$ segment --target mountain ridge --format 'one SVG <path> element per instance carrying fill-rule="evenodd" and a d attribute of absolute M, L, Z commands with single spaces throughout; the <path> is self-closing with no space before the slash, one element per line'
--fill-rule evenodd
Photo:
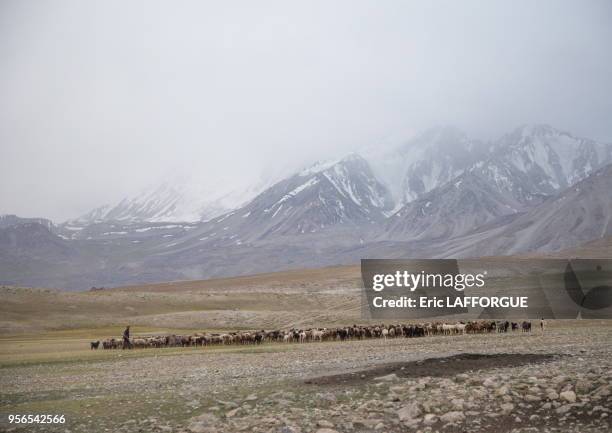
<path fill-rule="evenodd" d="M 393 214 L 407 204 L 454 179 L 467 171 L 471 171 L 486 180 L 495 183 L 500 192 L 525 205 L 537 204 L 545 197 L 580 180 L 603 164 L 612 161 L 612 145 L 578 137 L 547 125 L 522 125 L 491 143 L 472 138 L 457 128 L 448 126 L 432 128 L 387 151 L 368 154 L 364 157 L 377 180 L 387 188 L 395 203 L 387 214 Z M 96 208 L 82 216 L 65 223 L 75 225 L 114 221 L 151 222 L 189 222 L 206 221 L 243 207 L 268 188 L 299 173 L 332 165 L 339 160 L 326 161 L 275 181 L 258 181 L 253 184 L 243 182 L 240 187 L 228 188 L 223 181 L 215 184 L 200 184 L 194 177 L 187 174 L 164 180 L 156 185 L 152 185 L 133 197 L 126 197 L 114 205 L 106 205 Z"/>
<path fill-rule="evenodd" d="M 546 126 L 538 125 L 518 128 L 495 143 L 473 142 L 456 130 L 429 131 L 418 139 L 432 136 L 430 151 L 410 156 L 413 169 L 391 175 L 403 186 L 405 178 L 423 170 L 427 188 L 409 190 L 419 196 L 398 208 L 388 184 L 377 173 L 377 162 L 354 153 L 336 160 L 315 164 L 266 187 L 238 208 L 226 211 L 205 221 L 185 222 L 132 218 L 71 222 L 56 225 L 45 219 L 0 218 L 0 283 L 49 285 L 75 289 L 169 280 L 210 278 L 294 268 L 326 266 L 350 263 L 365 257 L 459 257 L 530 252 L 550 252 L 609 235 L 610 190 L 612 146 L 575 137 Z M 428 165 L 417 161 L 452 147 L 452 136 L 461 142 L 455 150 L 466 158 L 456 165 L 448 154 Z M 472 150 L 484 148 L 487 155 L 474 163 Z M 172 203 L 160 199 L 161 208 L 172 209 Z M 502 146 L 491 154 L 494 145 Z"/>

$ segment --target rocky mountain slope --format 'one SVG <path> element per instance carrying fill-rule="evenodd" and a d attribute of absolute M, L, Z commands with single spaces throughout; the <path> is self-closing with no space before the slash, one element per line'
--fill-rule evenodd
<path fill-rule="evenodd" d="M 595 170 L 612 161 L 612 146 L 585 139 L 578 138 L 544 125 L 522 126 L 492 145 L 492 150 L 486 157 L 467 168 L 458 176 L 405 205 L 390 218 L 388 230 L 395 238 L 408 239 L 422 239 L 458 236 L 501 218 L 527 211 L 558 192 L 583 179 Z"/>
<path fill-rule="evenodd" d="M 505 255 L 528 251 L 551 252 L 571 248 L 595 240 L 605 238 L 612 234 L 612 164 L 608 164 L 581 181 L 519 216 L 507 224 L 484 231 L 476 230 L 471 234 L 462 239 L 451 240 L 445 244 L 448 254 L 475 256 L 477 252 L 481 255 Z"/>
<path fill-rule="evenodd" d="M 478 227 L 491 222 L 503 216 L 516 214 L 522 205 L 510 197 L 501 193 L 494 185 L 472 172 L 466 172 L 449 182 L 433 190 L 403 207 L 389 219 L 385 236 L 395 239 L 430 239 L 453 238 L 467 233 Z"/>
<path fill-rule="evenodd" d="M 48 228 L 50 230 L 54 228 L 54 224 L 51 220 L 43 218 L 25 218 L 19 217 L 15 215 L 0 215 L 0 229 L 19 225 L 29 223 L 37 223 Z"/>
<path fill-rule="evenodd" d="M 453 129 L 433 129 L 398 150 L 395 168 L 381 169 L 394 159 L 363 157 L 356 154 L 305 169 L 262 190 L 244 205 L 202 222 L 157 221 L 177 215 L 176 209 L 185 209 L 172 199 L 172 188 L 156 190 L 139 202 L 126 201 L 119 207 L 94 212 L 91 217 L 54 226 L 48 220 L 0 217 L 0 283 L 64 287 L 74 289 L 95 286 L 241 275 L 258 272 L 353 263 L 364 257 L 457 257 L 508 254 L 533 251 L 551 252 L 610 235 L 612 170 L 609 165 L 612 146 L 577 138 L 545 126 L 522 127 L 491 145 L 471 140 Z M 389 188 L 390 178 L 400 184 Z"/>
<path fill-rule="evenodd" d="M 578 181 L 612 159 L 612 146 L 578 137 L 545 125 L 528 125 L 518 128 L 495 142 L 487 143 L 468 137 L 464 132 L 452 127 L 439 127 L 433 128 L 390 150 L 370 152 L 365 157 L 378 182 L 384 184 L 388 190 L 396 210 L 469 171 L 494 184 L 500 192 L 527 206 L 538 203 L 545 197 Z M 102 206 L 71 222 L 73 226 L 112 221 L 129 222 L 189 222 L 206 221 L 242 207 L 273 184 L 269 180 L 245 181 L 237 185 L 228 186 L 231 182 L 206 183 L 199 181 L 195 174 L 183 173 L 170 176 L 138 193 L 115 204 Z M 292 175 L 283 180 L 288 181 Z"/>
<path fill-rule="evenodd" d="M 545 125 L 528 125 L 519 128 L 503 137 L 494 145 L 489 159 L 479 162 L 468 170 L 493 184 L 497 190 L 527 206 L 541 202 L 542 198 L 552 195 L 583 179 L 595 170 L 612 161 L 612 146 L 586 139 L 574 137 L 570 134 Z"/>
<path fill-rule="evenodd" d="M 388 187 L 394 197 L 396 208 L 414 200 L 434 189 L 450 181 L 478 161 L 488 157 L 488 146 L 483 142 L 470 138 L 457 128 L 447 126 L 432 128 L 396 148 L 389 151 L 377 152 L 369 156 L 368 160 L 372 165 L 376 174 Z"/>
<path fill-rule="evenodd" d="M 355 226 L 379 224 L 385 219 L 385 210 L 389 210 L 393 205 L 389 192 L 374 176 L 367 162 L 361 157 L 355 154 L 351 154 L 340 161 L 314 166 L 276 184 L 263 192 L 239 210 L 223 216 L 209 223 L 210 228 L 205 234 L 210 237 L 224 232 L 234 234 L 238 241 L 264 239 L 280 235 L 295 235 L 316 233 L 338 226 Z"/>

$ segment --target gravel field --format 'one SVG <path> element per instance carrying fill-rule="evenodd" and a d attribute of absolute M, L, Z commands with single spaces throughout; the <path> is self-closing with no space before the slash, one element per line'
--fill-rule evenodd
<path fill-rule="evenodd" d="M 50 361 L 5 364 L 0 371 L 1 430 L 5 431 L 116 432 L 290 432 L 450 431 L 543 431 L 608 432 L 611 427 L 612 395 L 612 324 L 608 322 L 573 322 L 556 322 L 544 332 L 430 337 L 425 338 L 296 344 L 274 344 L 220 349 L 198 348 L 116 351 L 103 360 L 84 360 L 71 356 Z M 62 425 L 8 425 L 8 414 L 34 414 L 38 413 L 64 414 L 67 422 Z M 485 358 L 474 355 L 499 355 Z"/>

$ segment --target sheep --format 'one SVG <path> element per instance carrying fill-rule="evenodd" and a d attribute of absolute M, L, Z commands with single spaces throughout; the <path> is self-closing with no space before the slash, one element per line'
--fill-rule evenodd
<path fill-rule="evenodd" d="M 478 333 L 507 332 L 509 328 L 513 330 L 521 328 L 522 332 L 531 332 L 531 322 L 525 322 L 492 321 L 471 321 L 466 323 L 460 322 L 452 324 L 440 322 L 432 323 L 406 324 L 384 324 L 368 326 L 359 326 L 354 324 L 348 327 L 297 329 L 266 331 L 243 331 L 218 334 L 197 333 L 190 335 L 176 335 L 137 337 L 131 339 L 129 348 L 191 347 L 217 345 L 243 345 L 279 342 L 286 343 L 297 342 L 301 343 L 340 340 L 380 338 L 384 339 L 401 337 L 410 338 L 439 335 L 461 335 Z M 102 341 L 90 341 L 90 350 L 96 350 L 102 342 L 102 349 L 123 349 L 123 339 L 110 338 Z"/>

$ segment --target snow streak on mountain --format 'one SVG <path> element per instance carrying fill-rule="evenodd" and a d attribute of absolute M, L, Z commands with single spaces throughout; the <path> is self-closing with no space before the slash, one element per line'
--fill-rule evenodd
<path fill-rule="evenodd" d="M 468 138 L 466 134 L 454 127 L 438 127 L 429 130 L 389 152 L 373 155 L 369 158 L 375 172 L 390 189 L 397 207 L 410 202 L 456 177 L 477 161 L 486 158 L 487 150 L 486 145 L 479 141 Z"/>
<path fill-rule="evenodd" d="M 252 183 L 245 183 L 238 187 L 234 186 L 228 187 L 226 183 L 221 181 L 213 184 L 204 184 L 197 180 L 195 175 L 174 175 L 156 185 L 151 185 L 135 196 L 125 198 L 115 205 L 106 205 L 95 209 L 72 222 L 80 225 L 106 221 L 159 222 L 188 222 L 205 221 L 237 208 L 246 203 L 271 184 L 262 180 Z"/>
<path fill-rule="evenodd" d="M 448 193 L 448 185 L 466 173 L 480 178 L 471 182 L 489 183 L 499 197 L 493 200 L 501 204 L 498 210 L 491 210 L 492 217 L 507 213 L 509 208 L 519 211 L 580 180 L 612 159 L 611 146 L 591 140 L 579 138 L 545 125 L 522 126 L 492 144 L 469 138 L 464 132 L 452 127 L 433 128 L 390 151 L 367 154 L 365 159 L 353 154 L 341 164 L 335 161 L 321 163 L 275 184 L 261 181 L 229 189 L 222 181 L 216 184 L 201 184 L 192 175 L 174 176 L 116 204 L 97 208 L 77 220 L 78 225 L 107 221 L 162 222 L 192 222 L 209 220 L 244 206 L 269 187 L 266 197 L 274 197 L 278 190 L 290 195 L 303 191 L 284 190 L 289 186 L 310 191 L 317 183 L 320 194 L 312 197 L 309 203 L 313 208 L 316 199 L 320 199 L 319 206 L 330 212 L 327 218 L 316 217 L 310 222 L 301 222 L 296 231 L 310 231 L 333 220 L 363 220 L 358 214 L 367 215 L 375 222 L 381 211 L 388 216 L 408 205 L 414 209 L 417 200 L 433 191 Z M 282 203 L 267 203 L 267 216 L 295 216 L 286 198 Z M 356 171 L 361 171 L 358 181 L 351 178 Z M 330 197 L 333 188 L 341 197 Z M 301 178 L 305 178 L 313 184 L 301 184 Z M 406 208 L 397 215 L 410 214 Z"/>
<path fill-rule="evenodd" d="M 612 146 L 585 139 L 578 138 L 544 125 L 522 126 L 490 146 L 490 151 L 481 154 L 481 159 L 464 169 L 459 175 L 431 190 L 417 199 L 409 202 L 390 218 L 388 229 L 393 235 L 405 239 L 430 239 L 459 236 L 502 217 L 522 212 L 542 202 L 559 191 L 583 179 L 593 171 L 612 161 Z M 454 155 L 466 161 L 472 157 L 466 146 L 458 145 L 455 150 L 462 149 L 463 155 Z M 435 161 L 422 164 L 436 165 Z"/>
<path fill-rule="evenodd" d="M 512 254 L 530 251 L 555 251 L 612 235 L 612 145 L 577 137 L 544 125 L 523 126 L 490 144 L 471 139 L 455 128 L 435 128 L 390 151 L 363 157 L 354 153 L 340 159 L 316 164 L 272 184 L 260 183 L 232 191 L 223 184 L 201 185 L 188 176 L 170 179 L 134 197 L 124 199 L 117 205 L 97 208 L 83 218 L 57 225 L 41 218 L 0 217 L 0 283 L 80 288 L 181 279 L 196 279 L 354 262 L 365 257 L 465 257 Z"/>
<path fill-rule="evenodd" d="M 387 188 L 375 178 L 367 162 L 360 155 L 352 154 L 340 160 L 317 165 L 309 168 L 270 187 L 239 210 L 210 222 L 223 225 L 222 231 L 238 233 L 241 240 L 264 238 L 276 235 L 315 233 L 337 225 L 355 225 L 381 223 L 385 217 L 384 212 L 392 207 L 393 203 Z M 217 233 L 216 227 L 209 230 Z"/>

